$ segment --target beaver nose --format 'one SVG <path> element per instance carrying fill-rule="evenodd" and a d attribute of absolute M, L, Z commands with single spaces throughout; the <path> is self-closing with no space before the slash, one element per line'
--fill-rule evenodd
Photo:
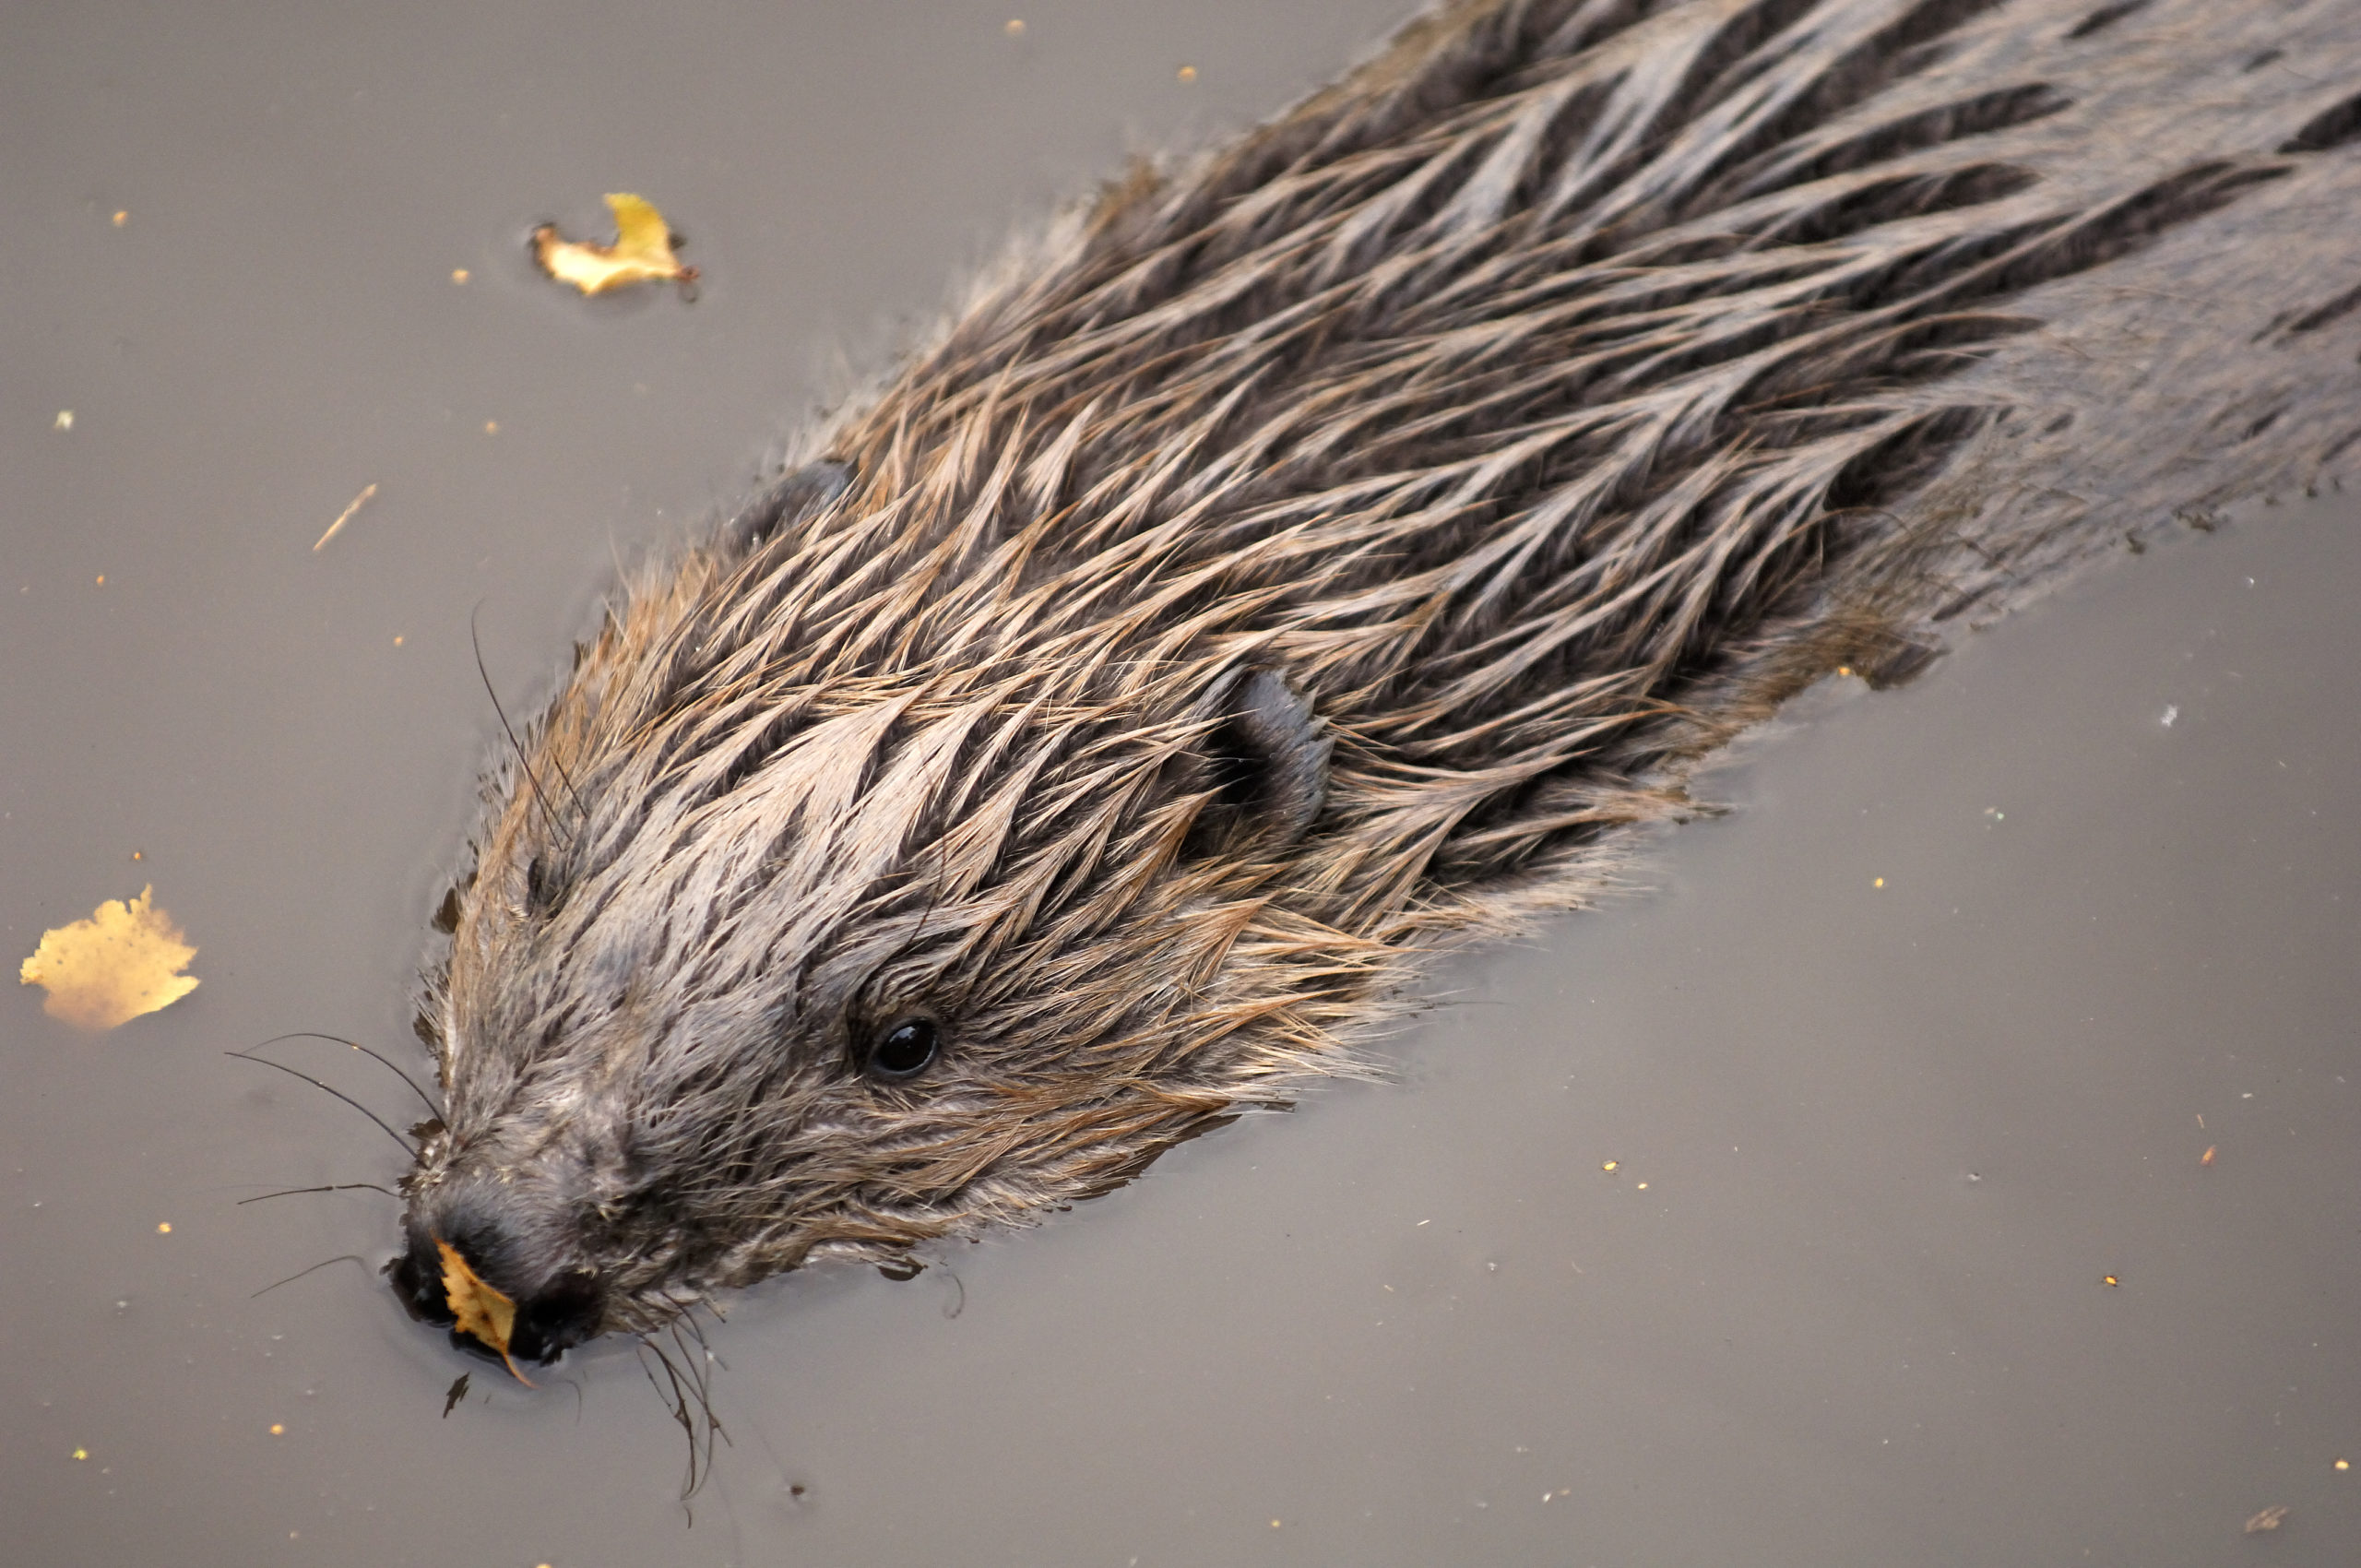
<path fill-rule="evenodd" d="M 481 1283 L 507 1298 L 514 1309 L 506 1347 L 492 1346 L 457 1328 L 458 1314 L 447 1295 L 443 1243 L 431 1234 L 413 1230 L 405 1252 L 388 1264 L 386 1271 L 398 1300 L 411 1318 L 450 1329 L 454 1345 L 498 1360 L 504 1348 L 511 1361 L 549 1363 L 566 1349 L 597 1336 L 604 1317 L 603 1299 L 595 1275 L 586 1269 L 564 1270 L 531 1287 L 503 1289 L 508 1282 L 491 1260 L 500 1255 L 496 1248 L 457 1243 L 456 1248 Z"/>
<path fill-rule="evenodd" d="M 509 1349 L 513 1359 L 547 1364 L 565 1350 L 598 1335 L 603 1317 L 603 1304 L 594 1278 L 586 1271 L 564 1275 L 529 1295 L 519 1299 Z"/>
<path fill-rule="evenodd" d="M 413 1234 L 405 1252 L 389 1262 L 385 1270 L 401 1304 L 411 1319 L 448 1327 L 457 1317 L 447 1302 L 442 1280 L 442 1265 L 438 1251 L 432 1240 L 422 1235 Z"/>

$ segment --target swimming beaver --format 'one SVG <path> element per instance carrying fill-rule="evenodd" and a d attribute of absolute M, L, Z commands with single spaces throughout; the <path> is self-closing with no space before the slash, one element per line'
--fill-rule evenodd
<path fill-rule="evenodd" d="M 1685 769 L 1797 687 L 1841 664 L 1898 679 L 1961 613 L 1994 608 L 2065 561 L 2186 510 L 2328 473 L 2360 434 L 2361 243 L 2361 0 L 2248 6 L 2194 0 L 1468 0 L 1418 21 L 1349 78 L 1180 173 L 1135 172 L 997 279 L 874 398 L 837 418 L 726 525 L 625 592 L 490 793 L 473 874 L 446 907 L 452 950 L 429 1000 L 446 1106 L 410 1173 L 398 1289 L 415 1312 L 448 1324 L 453 1257 L 515 1306 L 509 1353 L 540 1360 L 603 1331 L 649 1331 L 706 1295 L 828 1255 L 893 1263 L 927 1240 L 1026 1219 L 1125 1180 L 1173 1142 L 1337 1070 L 1424 950 L 1583 899 L 1629 826 L 1680 814 Z"/>

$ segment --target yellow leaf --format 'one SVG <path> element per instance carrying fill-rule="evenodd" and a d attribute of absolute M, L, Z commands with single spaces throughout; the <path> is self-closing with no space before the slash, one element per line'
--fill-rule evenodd
<path fill-rule="evenodd" d="M 498 1353 L 519 1382 L 531 1385 L 508 1354 L 516 1311 L 514 1301 L 478 1277 L 457 1248 L 438 1238 L 435 1243 L 444 1265 L 442 1279 L 448 1308 L 455 1315 L 454 1331 L 467 1334 Z"/>
<path fill-rule="evenodd" d="M 197 978 L 179 973 L 197 953 L 164 909 L 151 906 L 152 885 L 133 900 L 102 902 L 91 918 L 46 932 L 37 950 L 20 968 L 21 983 L 42 985 L 49 992 L 43 1007 L 49 1015 L 79 1028 L 111 1029 L 136 1016 L 163 1008 L 198 987 Z"/>
<path fill-rule="evenodd" d="M 551 277 L 588 295 L 648 280 L 694 281 L 697 269 L 682 265 L 674 255 L 670 226 L 657 208 L 635 194 L 609 194 L 604 198 L 615 217 L 618 232 L 614 244 L 603 245 L 564 240 L 552 223 L 535 229 L 532 237 L 534 257 Z"/>

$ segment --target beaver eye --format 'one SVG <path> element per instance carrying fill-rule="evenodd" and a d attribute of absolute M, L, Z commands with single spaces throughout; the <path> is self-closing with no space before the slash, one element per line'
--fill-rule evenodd
<path fill-rule="evenodd" d="M 908 1079 L 922 1071 L 935 1059 L 939 1050 L 939 1029 L 933 1021 L 920 1016 L 898 1021 L 874 1036 L 864 1066 L 872 1075 L 888 1080 Z"/>

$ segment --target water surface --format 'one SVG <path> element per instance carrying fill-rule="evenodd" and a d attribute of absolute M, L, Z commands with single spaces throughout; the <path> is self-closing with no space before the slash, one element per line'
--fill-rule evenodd
<path fill-rule="evenodd" d="M 391 1180 L 404 1161 L 389 1139 L 325 1095 L 221 1054 L 293 1028 L 350 1033 L 410 1061 L 414 976 L 497 734 L 469 635 L 513 709 L 537 701 L 616 574 L 722 506 L 785 430 L 876 366 L 1005 235 L 1145 148 L 1200 144 L 1330 77 L 1397 18 L 1396 0 L 1175 6 L 1124 0 L 1024 8 L 861 3 L 610 7 L 491 5 L 14 7 L 0 18 L 0 937 L 21 957 L 43 931 L 149 884 L 201 948 L 192 998 L 97 1039 L 64 1031 L 19 988 L 0 1020 L 0 1511 L 16 1561 L 63 1563 L 1437 1563 L 2352 1562 L 2361 1542 L 2360 1383 L 2355 1137 L 2361 517 L 2333 495 L 2125 557 L 1964 644 L 1903 692 L 1826 683 L 1707 781 L 1731 812 L 1653 842 L 1623 898 L 1436 972 L 1437 1009 L 1384 1047 L 1396 1082 L 1339 1087 L 1174 1152 L 1141 1182 L 1031 1233 L 950 1250 L 912 1283 L 824 1269 L 742 1295 L 715 1336 L 717 1400 L 733 1441 L 691 1516 L 678 1502 L 682 1444 L 626 1348 L 599 1345 L 527 1391 L 404 1319 L 374 1270 L 395 1243 L 394 1206 L 369 1192 L 237 1204 L 275 1187 Z M 529 272 L 521 238 L 542 217 L 589 227 L 608 189 L 646 193 L 688 234 L 704 293 L 585 305 Z M 277 1048 L 402 1123 L 409 1091 L 349 1052 Z M 324 551 L 312 540 L 369 483 L 379 493 Z M 2242 1521 L 2278 1503 L 2283 1528 L 2242 1538 Z"/>

